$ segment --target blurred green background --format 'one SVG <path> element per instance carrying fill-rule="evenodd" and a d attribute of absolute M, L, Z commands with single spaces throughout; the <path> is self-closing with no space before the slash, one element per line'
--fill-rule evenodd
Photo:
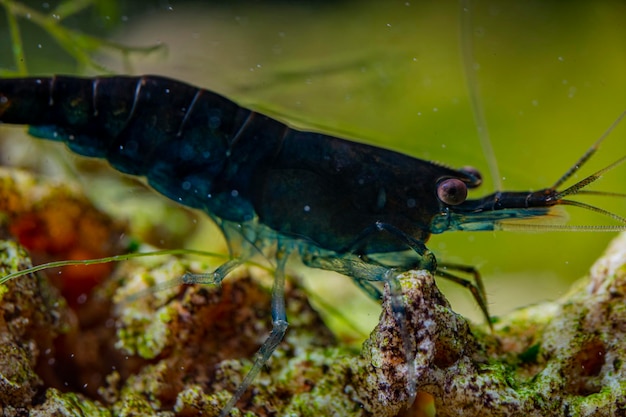
<path fill-rule="evenodd" d="M 291 124 L 385 147 L 455 167 L 472 164 L 483 172 L 485 184 L 476 196 L 494 191 L 472 113 L 461 54 L 463 38 L 472 42 L 474 59 L 466 65 L 476 78 L 472 83 L 482 103 L 505 190 L 538 189 L 552 185 L 626 108 L 626 3 L 622 1 L 514 1 L 500 2 L 481 0 L 470 3 L 470 27 L 461 26 L 462 6 L 457 2 L 421 1 L 331 1 L 146 2 L 94 2 L 69 19 L 57 18 L 65 26 L 132 46 L 165 45 L 165 49 L 149 54 L 98 53 L 97 62 L 113 72 L 150 73 L 171 76 L 223 94 L 248 107 L 261 110 Z M 582 277 L 613 236 L 606 233 L 451 233 L 432 237 L 428 245 L 442 261 L 475 265 L 483 274 L 493 315 L 527 304 L 559 296 L 573 280 Z M 102 69 L 79 64 L 42 29 L 22 18 L 18 18 L 24 43 L 24 55 L 30 74 L 75 73 L 102 73 Z M 327 287 L 323 297 L 330 305 L 346 305 L 351 319 L 357 308 L 345 300 L 364 300 L 345 278 L 307 272 L 312 285 Z M 620 124 L 581 174 L 580 179 L 626 154 L 626 123 Z M 480 313 L 470 294 L 461 287 L 441 283 L 456 309 L 481 321 Z M 12 54 L 8 25 L 0 22 L 0 65 L 5 75 L 17 69 Z M 626 167 L 620 167 L 603 178 L 595 189 L 626 193 Z M 626 216 L 626 198 L 588 198 L 584 201 Z M 570 208 L 572 224 L 616 224 L 609 219 Z M 364 313 L 353 320 L 367 333 L 377 321 L 378 311 L 365 300 Z M 63 2 L 48 2 L 47 10 L 38 2 L 23 2 L 43 13 L 49 13 Z"/>

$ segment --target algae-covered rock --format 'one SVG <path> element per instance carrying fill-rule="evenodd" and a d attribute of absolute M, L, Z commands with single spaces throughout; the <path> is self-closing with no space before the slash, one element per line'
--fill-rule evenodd
<path fill-rule="evenodd" d="M 18 280 L 13 280 L 0 286 L 0 403 L 5 416 L 28 408 L 34 403 L 38 391 L 43 389 L 42 376 L 49 373 L 54 363 L 54 341 L 65 329 L 64 302 L 46 280 L 38 276 L 29 274 Z M 2 276 L 30 266 L 30 261 L 24 250 L 15 242 L 8 240 L 0 240 L 0 275 Z"/>
<path fill-rule="evenodd" d="M 612 243 L 607 252 L 592 268 L 591 279 L 586 278 L 573 287 L 567 295 L 556 301 L 521 309 L 498 319 L 493 334 L 475 329 L 471 332 L 466 321 L 451 311 L 448 304 L 433 284 L 431 275 L 417 272 L 405 275 L 401 280 L 407 307 L 407 316 L 411 338 L 415 347 L 415 365 L 417 389 L 433 396 L 438 416 L 605 416 L 626 415 L 626 343 L 626 235 L 623 234 Z M 358 399 L 372 415 L 393 415 L 406 405 L 407 368 L 399 330 L 389 305 L 386 301 L 380 323 L 364 347 L 365 369 L 370 369 L 361 374 L 362 382 L 355 387 Z"/>

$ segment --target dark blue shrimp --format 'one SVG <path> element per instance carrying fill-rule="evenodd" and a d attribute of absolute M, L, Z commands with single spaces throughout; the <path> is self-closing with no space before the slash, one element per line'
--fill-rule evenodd
<path fill-rule="evenodd" d="M 284 270 L 289 253 L 298 252 L 307 266 L 332 270 L 348 275 L 374 298 L 381 295 L 374 282 L 387 282 L 394 289 L 395 277 L 402 272 L 420 267 L 469 287 L 486 317 L 488 317 L 484 290 L 473 268 L 460 268 L 476 276 L 476 285 L 445 271 L 425 245 L 430 235 L 450 230 L 493 230 L 519 227 L 512 220 L 544 216 L 556 205 L 577 205 L 605 214 L 620 223 L 601 230 L 626 230 L 626 219 L 598 208 L 563 198 L 577 193 L 609 169 L 626 160 L 624 155 L 610 166 L 564 190 L 556 190 L 597 148 L 602 138 L 555 186 L 535 192 L 498 192 L 477 200 L 467 200 L 467 190 L 481 185 L 481 176 L 473 169 L 456 170 L 391 151 L 317 133 L 298 131 L 266 116 L 244 109 L 220 95 L 166 78 L 147 76 L 84 79 L 64 77 L 0 80 L 0 122 L 30 125 L 29 131 L 33 136 L 65 142 L 72 151 L 86 156 L 106 158 L 114 168 L 125 173 L 146 177 L 151 186 L 174 201 L 206 212 L 221 227 L 230 244 L 233 258 L 209 275 L 185 275 L 185 282 L 218 283 L 235 267 L 269 245 L 275 245 L 277 264 L 272 300 L 273 330 L 257 355 L 254 366 L 221 413 L 226 416 L 282 339 L 287 327 L 284 300 Z M 403 330 L 403 308 L 399 301 L 395 306 Z M 414 379 L 409 385 L 409 398 L 414 396 Z M 412 358 L 407 347 L 407 360 Z"/>

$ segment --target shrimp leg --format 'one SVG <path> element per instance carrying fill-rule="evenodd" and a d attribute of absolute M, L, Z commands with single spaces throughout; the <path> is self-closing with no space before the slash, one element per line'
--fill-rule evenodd
<path fill-rule="evenodd" d="M 277 347 L 284 337 L 288 326 L 286 315 L 285 294 L 285 269 L 289 253 L 287 245 L 279 241 L 276 257 L 277 263 L 272 291 L 272 301 L 271 305 L 272 317 L 272 329 L 268 337 L 261 346 L 255 355 L 253 365 L 237 388 L 233 395 L 221 411 L 218 417 L 226 417 L 237 402 L 249 387 L 262 368 L 267 362 Z"/>

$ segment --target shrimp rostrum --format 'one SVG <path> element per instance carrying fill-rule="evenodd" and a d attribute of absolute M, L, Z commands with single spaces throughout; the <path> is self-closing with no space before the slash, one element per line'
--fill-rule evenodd
<path fill-rule="evenodd" d="M 299 131 L 261 114 L 246 109 L 217 94 L 173 80 L 155 76 L 134 77 L 82 78 L 56 76 L 49 78 L 0 79 L 0 123 L 28 125 L 32 136 L 63 142 L 76 154 L 106 159 L 117 171 L 146 178 L 154 189 L 178 203 L 204 211 L 220 226 L 230 246 L 232 258 L 211 274 L 185 274 L 182 282 L 218 284 L 228 273 L 254 255 L 274 251 L 276 264 L 272 304 L 273 331 L 258 352 L 251 370 L 221 413 L 226 416 L 282 339 L 287 329 L 284 294 L 285 267 L 289 255 L 296 252 L 307 266 L 340 272 L 350 277 L 372 297 L 382 296 L 376 282 L 388 283 L 394 292 L 394 282 L 399 273 L 413 269 L 424 269 L 462 284 L 471 290 L 486 318 L 488 314 L 484 290 L 477 273 L 471 268 L 439 264 L 425 245 L 430 235 L 452 230 L 497 230 L 529 227 L 514 221 L 545 216 L 556 205 L 574 205 L 605 214 L 619 224 L 592 230 L 626 230 L 626 218 L 568 198 L 601 176 L 605 172 L 626 160 L 625 155 L 608 167 L 563 190 L 556 190 L 597 148 L 604 136 L 554 186 L 534 192 L 499 192 L 477 199 L 467 199 L 468 190 L 480 186 L 481 175 L 471 167 L 457 170 L 392 151 L 318 133 Z M 454 267 L 477 277 L 474 283 L 450 273 Z M 399 327 L 404 329 L 402 305 L 396 306 Z M 415 381 L 409 381 L 409 397 L 413 397 Z M 577 226 L 552 225 L 570 230 Z"/>

